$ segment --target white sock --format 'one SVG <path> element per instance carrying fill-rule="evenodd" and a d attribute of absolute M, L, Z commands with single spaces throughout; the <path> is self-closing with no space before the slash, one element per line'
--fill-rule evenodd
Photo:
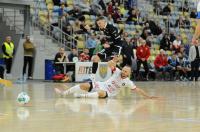
<path fill-rule="evenodd" d="M 93 92 L 91 93 L 83 94 L 79 94 L 78 97 L 80 97 L 83 98 L 81 97 L 86 98 L 98 98 L 99 97 L 98 92 Z"/>
<path fill-rule="evenodd" d="M 74 93 L 80 90 L 81 90 L 80 87 L 80 85 L 75 85 L 77 86 L 74 86 L 67 90 L 62 93 L 65 95 L 66 95 Z"/>

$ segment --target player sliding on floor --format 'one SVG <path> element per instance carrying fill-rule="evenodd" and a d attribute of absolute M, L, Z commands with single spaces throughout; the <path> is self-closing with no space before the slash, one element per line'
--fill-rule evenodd
<path fill-rule="evenodd" d="M 92 80 L 92 82 L 77 84 L 79 85 L 74 86 L 69 89 L 65 91 L 58 89 L 60 88 L 55 88 L 55 91 L 57 94 L 65 96 L 70 94 L 74 94 L 75 98 L 76 97 L 82 98 L 80 97 L 87 98 L 104 98 L 116 96 L 120 91 L 123 88 L 129 88 L 134 91 L 141 95 L 145 96 L 143 97 L 150 99 L 157 98 L 159 97 L 151 96 L 146 93 L 141 89 L 135 86 L 135 85 L 129 78 L 129 77 L 131 73 L 131 68 L 128 66 L 124 66 L 121 70 L 116 67 L 116 64 L 118 60 L 118 57 L 114 57 L 111 61 L 108 62 L 108 65 L 111 69 L 113 73 L 112 75 L 107 81 L 103 82 Z M 89 92 L 85 94 L 81 94 L 75 93 L 81 90 L 83 90 Z M 94 56 L 97 57 L 99 56 Z"/>

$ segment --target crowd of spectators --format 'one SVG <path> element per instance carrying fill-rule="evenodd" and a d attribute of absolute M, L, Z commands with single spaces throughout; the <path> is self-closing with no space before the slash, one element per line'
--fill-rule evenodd
<path fill-rule="evenodd" d="M 124 41 L 130 48 L 131 55 L 133 62 L 132 62 L 134 74 L 133 78 L 140 80 L 142 75 L 142 80 L 155 79 L 155 77 L 150 76 L 149 73 L 153 71 L 155 74 L 160 73 L 157 75 L 161 74 L 161 79 L 166 80 L 191 80 L 191 64 L 189 58 L 189 50 L 191 43 L 188 41 L 183 43 L 183 38 L 181 34 L 174 32 L 159 26 L 154 20 L 150 19 L 146 16 L 142 15 L 142 9 L 140 9 L 135 6 L 125 6 L 117 0 L 111 0 L 107 4 L 105 0 L 98 0 L 94 1 L 88 5 L 86 1 L 82 1 L 74 0 L 74 5 L 72 9 L 68 9 L 68 4 L 62 1 L 58 1 L 54 0 L 54 4 L 60 7 L 55 10 L 50 11 L 50 15 L 57 11 L 59 15 L 58 22 L 54 23 L 50 23 L 55 26 L 60 26 L 59 21 L 63 22 L 61 29 L 69 35 L 72 35 L 71 32 L 75 35 L 80 34 L 87 34 L 87 38 L 85 42 L 85 48 L 81 51 L 75 53 L 76 46 L 72 49 L 72 53 L 68 57 L 68 61 L 73 61 L 73 56 L 77 57 L 81 61 L 90 61 L 92 56 L 100 51 L 108 45 L 108 42 L 106 41 L 106 37 L 99 32 L 94 32 L 89 35 L 84 27 L 88 23 L 91 27 L 95 27 L 95 23 L 93 22 L 97 16 L 105 16 L 109 24 L 119 25 L 125 23 L 129 25 L 138 25 L 142 27 L 141 31 L 136 29 L 134 31 L 134 35 L 129 32 L 121 28 L 118 29 Z M 190 18 L 195 18 L 195 10 L 190 7 L 187 0 L 181 5 L 176 12 L 180 11 L 183 15 L 181 15 L 174 21 L 167 21 L 170 23 L 170 27 L 174 28 L 185 29 L 192 29 L 191 22 Z M 174 12 L 171 7 L 174 3 L 173 0 L 170 2 L 165 4 L 165 7 L 159 3 L 166 1 L 153 0 L 153 10 L 156 15 L 167 16 L 171 16 Z M 86 17 L 85 19 L 85 14 L 86 15 L 96 16 L 89 24 Z M 155 48 L 154 39 L 158 40 L 157 42 L 158 48 Z M 154 55 L 156 57 L 153 59 L 149 59 Z M 185 11 L 190 15 L 184 15 Z M 141 69 L 141 63 L 144 66 Z M 128 10 L 127 14 L 124 10 Z"/>

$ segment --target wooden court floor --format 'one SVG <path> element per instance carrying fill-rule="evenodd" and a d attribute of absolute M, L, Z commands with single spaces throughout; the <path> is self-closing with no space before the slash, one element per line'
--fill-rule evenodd
<path fill-rule="evenodd" d="M 127 89 L 123 89 L 119 95 L 115 98 L 109 99 L 78 99 L 73 97 L 72 95 L 65 98 L 61 98 L 55 95 L 53 88 L 56 87 L 64 87 L 64 85 L 68 87 L 75 84 L 64 84 L 30 81 L 25 84 L 14 84 L 13 88 L 0 88 L 0 132 L 200 132 L 200 82 L 135 82 L 138 87 L 142 88 L 150 94 L 164 97 L 164 100 L 148 100 L 141 97 Z M 27 91 L 32 100 L 29 105 L 24 107 L 20 106 L 16 103 L 16 97 L 22 90 Z"/>

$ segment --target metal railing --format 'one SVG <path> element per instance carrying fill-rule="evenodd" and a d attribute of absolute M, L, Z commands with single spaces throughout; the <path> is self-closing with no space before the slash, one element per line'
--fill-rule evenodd
<path fill-rule="evenodd" d="M 56 44 L 57 42 L 59 47 L 63 47 L 68 50 L 72 49 L 72 48 L 76 47 L 76 43 L 79 41 L 74 37 L 73 36 L 66 33 L 62 30 L 63 24 L 63 23 L 61 20 L 60 23 L 58 18 L 58 26 L 54 26 L 50 23 L 49 16 L 50 16 L 49 12 L 46 8 L 42 8 L 40 5 L 42 4 L 41 1 L 37 0 L 35 2 L 35 6 L 32 6 L 31 9 L 34 12 L 31 15 L 32 18 L 35 18 L 33 19 L 32 20 L 32 27 L 34 28 L 38 27 L 43 34 L 44 34 L 46 38 L 48 38 L 52 39 Z M 38 13 L 40 11 L 46 11 L 48 13 L 47 16 L 47 23 L 43 24 L 40 21 L 40 17 Z M 70 34 L 74 34 L 72 28 L 70 31 Z M 55 30 L 56 28 L 56 33 L 60 36 L 56 36 L 54 30 L 55 32 L 54 28 Z M 44 43 L 46 43 L 45 41 L 44 39 Z"/>
<path fill-rule="evenodd" d="M 17 19 L 17 16 L 16 11 L 18 11 L 20 10 L 12 9 L 8 11 L 5 11 L 5 9 L 11 9 L 9 8 L 0 8 L 2 16 L 3 21 L 5 21 L 10 27 L 15 28 L 13 29 L 19 31 L 18 34 L 22 34 L 20 35 L 24 34 L 24 29 L 20 28 L 20 26 L 24 28 L 24 21 L 25 20 L 21 20 Z M 18 25 L 17 22 L 22 22 L 23 24 L 23 25 Z M 14 14 L 12 15 L 8 15 L 9 13 Z"/>

